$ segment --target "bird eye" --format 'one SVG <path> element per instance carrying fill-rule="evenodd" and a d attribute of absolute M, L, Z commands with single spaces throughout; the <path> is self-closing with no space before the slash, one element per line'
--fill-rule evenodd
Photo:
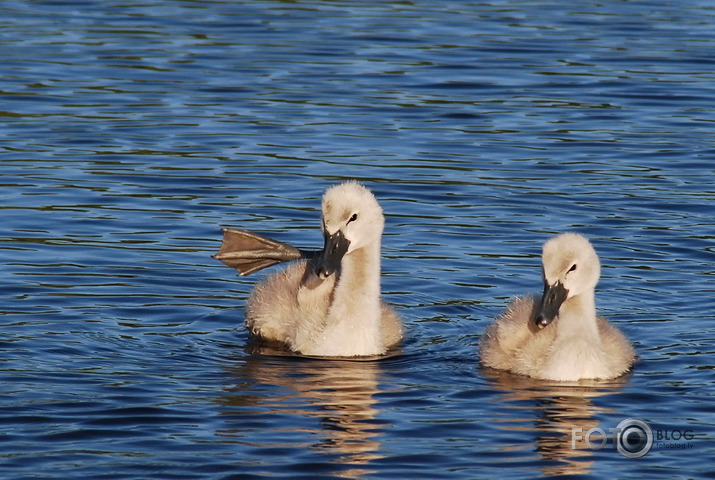
<path fill-rule="evenodd" d="M 572 272 L 576 270 L 577 269 L 577 265 L 575 264 L 573 264 L 568 271 L 568 272 Z"/>
<path fill-rule="evenodd" d="M 357 213 L 354 213 L 349 219 L 346 225 L 352 222 L 357 220 L 358 216 Z"/>

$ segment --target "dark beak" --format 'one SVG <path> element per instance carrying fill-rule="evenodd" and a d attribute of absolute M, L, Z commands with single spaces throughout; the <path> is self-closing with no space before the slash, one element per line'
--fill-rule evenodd
<path fill-rule="evenodd" d="M 545 327 L 551 323 L 558 314 L 560 307 L 567 297 L 568 291 L 560 281 L 552 285 L 545 285 L 543 295 L 536 312 L 534 320 L 535 324 L 540 328 Z"/>
<path fill-rule="evenodd" d="M 349 248 L 350 242 L 339 229 L 337 232 L 331 235 L 325 233 L 325 245 L 320 260 L 320 264 L 317 269 L 318 275 L 322 278 L 326 278 L 337 271 L 344 256 Z"/>

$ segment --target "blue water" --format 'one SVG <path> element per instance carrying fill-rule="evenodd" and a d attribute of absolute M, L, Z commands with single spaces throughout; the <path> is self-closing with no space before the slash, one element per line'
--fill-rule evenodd
<path fill-rule="evenodd" d="M 567 474 L 596 478 L 715 478 L 715 214 L 715 5 L 708 1 L 442 2 L 147 1 L 3 2 L 0 6 L 0 283 L 0 477 L 4 479 L 146 479 L 287 477 L 294 478 L 535 478 Z M 319 200 L 324 188 L 347 178 L 358 178 L 374 191 L 388 216 L 383 249 L 383 294 L 405 319 L 407 337 L 399 355 L 376 362 L 323 361 L 255 355 L 248 347 L 242 312 L 251 287 L 267 273 L 242 278 L 209 257 L 219 248 L 222 226 L 253 230 L 308 249 L 320 247 Z M 597 295 L 598 309 L 632 339 L 640 359 L 631 374 L 615 381 L 574 387 L 537 382 L 481 369 L 475 353 L 482 331 L 514 295 L 541 290 L 540 247 L 552 235 L 570 229 L 588 235 L 604 265 Z M 601 449 L 572 446 L 572 429 L 613 428 L 628 417 L 646 420 L 659 439 L 645 457 L 628 460 L 610 444 Z"/>

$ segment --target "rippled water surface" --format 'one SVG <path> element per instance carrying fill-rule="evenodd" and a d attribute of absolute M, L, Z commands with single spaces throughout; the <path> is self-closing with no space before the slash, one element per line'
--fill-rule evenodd
<path fill-rule="evenodd" d="M 515 478 L 578 474 L 596 478 L 713 478 L 715 474 L 715 319 L 715 5 L 707 1 L 443 2 L 260 2 L 177 1 L 107 2 L 4 1 L 0 6 L 0 171 L 1 193 L 0 468 L 2 479 L 36 478 L 151 479 L 284 477 L 297 478 Z M 320 247 L 319 202 L 324 188 L 349 177 L 361 180 L 376 193 L 388 217 L 383 246 L 383 294 L 404 317 L 407 335 L 400 354 L 375 362 L 322 361 L 251 353 L 243 325 L 245 299 L 262 273 L 242 279 L 210 257 L 220 246 L 220 227 L 244 227 L 308 249 Z M 482 369 L 475 356 L 480 334 L 513 296 L 540 290 L 539 248 L 549 236 L 570 229 L 589 235 L 602 260 L 597 307 L 633 340 L 640 359 L 631 374 L 616 381 L 572 386 L 531 381 Z M 628 417 L 646 420 L 657 434 L 653 449 L 642 459 L 625 459 L 610 443 L 600 450 L 572 444 L 572 429 L 613 428 Z"/>

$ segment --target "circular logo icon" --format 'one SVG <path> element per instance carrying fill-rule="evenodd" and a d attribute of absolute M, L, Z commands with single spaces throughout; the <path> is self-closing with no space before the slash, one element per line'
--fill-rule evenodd
<path fill-rule="evenodd" d="M 644 421 L 637 419 L 630 418 L 622 421 L 617 425 L 616 445 L 619 453 L 628 458 L 640 458 L 644 456 L 651 450 L 653 443 L 653 434 L 649 425 Z"/>

